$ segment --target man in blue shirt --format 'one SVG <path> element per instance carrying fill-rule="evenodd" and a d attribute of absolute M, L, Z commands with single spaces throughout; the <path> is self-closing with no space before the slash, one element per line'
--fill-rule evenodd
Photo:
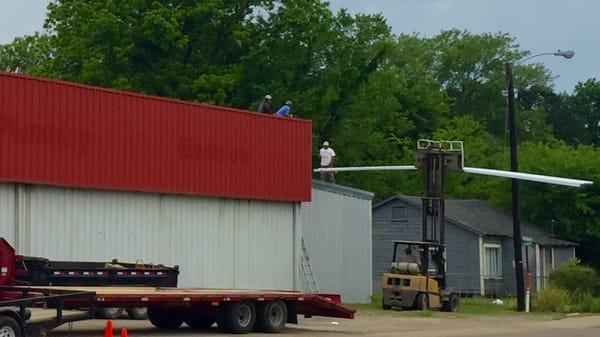
<path fill-rule="evenodd" d="M 292 117 L 291 113 L 290 115 L 290 110 L 292 103 L 290 100 L 286 101 L 285 105 L 284 105 L 278 109 L 279 110 L 275 113 L 277 116 L 286 117 Z"/>

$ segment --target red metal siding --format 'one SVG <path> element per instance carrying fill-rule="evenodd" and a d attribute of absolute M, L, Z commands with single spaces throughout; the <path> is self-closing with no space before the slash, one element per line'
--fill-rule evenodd
<path fill-rule="evenodd" d="M 309 201 L 311 193 L 311 123 L 305 120 L 287 119 L 245 111 L 122 92 L 63 82 L 4 73 L 0 73 L 0 181 L 17 182 L 91 188 L 216 196 L 250 199 L 290 201 Z"/>

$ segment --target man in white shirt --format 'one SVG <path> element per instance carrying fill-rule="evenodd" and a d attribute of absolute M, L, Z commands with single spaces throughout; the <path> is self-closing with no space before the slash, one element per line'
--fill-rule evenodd
<path fill-rule="evenodd" d="M 335 160 L 336 154 L 333 149 L 329 147 L 329 142 L 325 141 L 322 148 L 319 150 L 320 164 L 321 168 L 326 168 L 333 167 Z M 320 176 L 321 180 L 332 183 L 335 183 L 335 177 L 333 172 L 320 172 Z"/>

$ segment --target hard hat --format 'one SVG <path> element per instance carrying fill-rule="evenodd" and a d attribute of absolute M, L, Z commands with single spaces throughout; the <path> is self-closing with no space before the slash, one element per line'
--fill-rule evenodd
<path fill-rule="evenodd" d="M 323 144 L 323 146 L 329 146 L 329 142 L 328 141 L 324 141 Z"/>
<path fill-rule="evenodd" d="M 285 102 L 285 105 L 292 105 L 292 101 L 289 100 Z"/>
<path fill-rule="evenodd" d="M 265 98 L 267 100 L 271 100 L 272 98 L 272 96 L 270 95 L 266 95 Z"/>

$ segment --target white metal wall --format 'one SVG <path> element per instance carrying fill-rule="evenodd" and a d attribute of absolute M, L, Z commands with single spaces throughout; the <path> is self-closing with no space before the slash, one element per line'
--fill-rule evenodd
<path fill-rule="evenodd" d="M 101 261 L 117 258 L 124 261 L 142 259 L 147 262 L 180 265 L 180 286 L 286 289 L 294 289 L 297 276 L 296 252 L 297 242 L 296 237 L 298 223 L 294 203 L 287 203 L 120 192 L 2 184 L 0 188 L 0 234 L 7 238 L 21 254 L 59 259 Z"/>
<path fill-rule="evenodd" d="M 323 190 L 312 187 L 312 203 L 301 203 L 302 232 L 321 292 L 341 293 L 343 303 L 369 303 L 372 292 L 372 281 L 371 216 L 372 212 L 371 201 L 364 199 Z"/>

